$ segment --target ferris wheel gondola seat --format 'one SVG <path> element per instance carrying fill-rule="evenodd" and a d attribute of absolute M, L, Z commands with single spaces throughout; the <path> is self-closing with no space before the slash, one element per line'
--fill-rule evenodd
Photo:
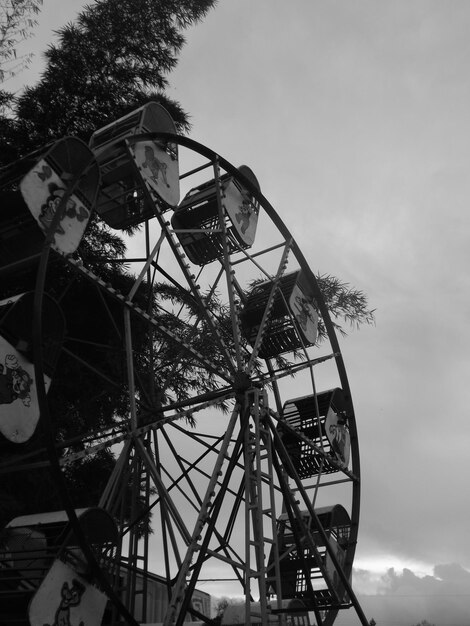
<path fill-rule="evenodd" d="M 98 214 L 113 229 L 126 229 L 131 228 L 154 216 L 156 211 L 163 212 L 177 205 L 179 201 L 179 182 L 178 149 L 175 143 L 141 136 L 151 133 L 176 133 L 176 127 L 170 115 L 163 106 L 155 102 L 150 102 L 96 131 L 92 136 L 89 144 L 98 161 L 102 178 L 102 185 L 97 207 Z"/>
<path fill-rule="evenodd" d="M 271 293 L 275 280 L 271 279 L 254 285 L 248 295 L 241 313 L 241 321 L 242 333 L 250 344 L 254 347 L 267 306 L 270 305 L 270 310 L 265 324 L 264 331 L 258 355 L 263 358 L 269 358 L 304 347 L 315 345 L 317 337 L 318 317 L 311 288 L 306 277 L 302 271 L 297 271 L 281 277 L 272 298 Z"/>
<path fill-rule="evenodd" d="M 18 517 L 10 521 L 0 533 L 0 603 L 3 619 L 4 615 L 3 607 L 10 605 L 12 623 L 30 623 L 22 620 L 27 618 L 29 604 L 51 571 L 57 577 L 56 565 L 59 560 L 76 579 L 85 574 L 87 567 L 65 510 Z M 99 507 L 92 507 L 87 509 L 81 509 L 76 511 L 79 524 L 89 545 L 96 551 L 97 555 L 102 554 L 116 543 L 117 539 L 116 523 L 108 513 Z M 54 602 L 56 598 L 49 596 L 49 603 Z"/>
<path fill-rule="evenodd" d="M 348 426 L 348 419 L 345 400 L 343 392 L 339 387 L 315 395 L 311 395 L 289 400 L 283 406 L 283 415 L 284 421 L 280 423 L 278 429 L 287 452 L 298 476 L 302 479 L 317 475 L 319 473 L 332 473 L 348 468 L 350 453 L 350 436 Z M 293 478 L 294 473 L 287 463 L 286 470 Z M 299 437 L 297 433 L 310 440 Z M 312 447 L 309 442 L 314 444 L 317 449 Z M 286 428 L 285 424 L 291 428 Z"/>
<path fill-rule="evenodd" d="M 52 248 L 63 255 L 72 254 L 77 248 L 87 227 L 94 205 L 99 186 L 100 176 L 98 166 L 89 148 L 79 139 L 72 137 L 65 137 L 7 167 L 0 176 L 0 211 L 0 266 L 4 275 L 9 272 L 17 274 L 20 267 L 24 267 L 36 260 L 43 247 L 46 234 L 50 235 Z M 63 211 L 61 220 L 57 223 L 53 234 L 49 232 L 58 207 Z"/>
<path fill-rule="evenodd" d="M 190 190 L 176 210 L 172 220 L 172 226 L 176 233 L 182 246 L 191 262 L 201 266 L 222 258 L 224 254 L 224 239 L 226 243 L 229 255 L 240 249 L 248 249 L 254 243 L 259 211 L 259 204 L 238 178 L 229 174 L 225 174 L 220 177 L 218 182 L 214 179 Z M 255 189 L 260 190 L 257 178 L 248 166 L 242 165 L 237 169 Z M 220 183 L 221 213 L 219 212 L 218 185 Z"/>
<path fill-rule="evenodd" d="M 277 547 L 281 574 L 280 578 L 282 589 L 277 589 L 277 583 L 269 577 L 275 566 L 274 545 L 271 550 L 268 567 L 268 588 L 271 594 L 281 593 L 283 599 L 295 599 L 303 601 L 305 608 L 324 610 L 340 605 L 345 600 L 345 589 L 332 559 L 327 549 L 325 541 L 308 511 L 302 511 L 302 524 L 296 520 L 292 522 L 286 512 L 277 518 Z M 351 530 L 351 521 L 346 509 L 341 505 L 338 504 L 315 509 L 315 514 L 340 566 L 344 566 Z M 317 555 L 305 542 L 305 532 L 307 528 L 315 546 Z M 307 571 L 311 574 L 308 580 L 305 574 Z"/>
<path fill-rule="evenodd" d="M 40 410 L 34 364 L 35 358 L 33 330 L 34 304 L 34 292 L 26 292 L 0 302 L 0 433 L 9 441 L 16 444 L 24 443 L 30 439 L 34 433 L 40 416 Z M 60 353 L 65 333 L 65 321 L 60 307 L 52 297 L 45 295 L 42 304 L 42 315 L 41 350 L 45 388 L 47 393 Z"/>

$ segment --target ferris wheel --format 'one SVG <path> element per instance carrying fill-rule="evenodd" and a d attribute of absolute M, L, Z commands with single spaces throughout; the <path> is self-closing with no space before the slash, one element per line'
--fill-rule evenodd
<path fill-rule="evenodd" d="M 181 624 L 188 620 L 209 622 L 208 595 L 236 597 L 242 607 L 236 617 L 227 610 L 221 623 L 301 623 L 312 614 L 318 624 L 332 625 L 339 610 L 354 607 L 363 625 L 367 623 L 350 584 L 359 523 L 360 469 L 355 417 L 346 372 L 333 325 L 315 277 L 291 234 L 266 198 L 253 171 L 245 165 L 235 167 L 216 152 L 188 138 L 177 135 L 171 117 L 159 104 L 151 103 L 94 133 L 89 146 L 69 137 L 7 170 L 6 186 L 20 177 L 21 203 L 13 194 L 8 226 L 1 226 L 3 276 L 13 284 L 30 286 L 21 293 L 10 293 L 0 304 L 1 392 L 7 378 L 25 372 L 23 389 L 0 406 L 1 473 L 9 481 L 43 468 L 50 470 L 64 510 L 33 512 L 10 519 L 1 533 L 0 602 L 17 600 L 17 624 L 48 624 L 67 602 L 77 624 Z M 83 490 L 96 493 L 95 505 L 83 508 L 73 489 L 77 474 L 88 476 Z M 113 459 L 105 480 L 94 471 L 96 459 Z M 113 233 L 126 233 L 126 250 L 113 240 Z M 107 236 L 101 238 L 92 218 L 95 211 Z"/>

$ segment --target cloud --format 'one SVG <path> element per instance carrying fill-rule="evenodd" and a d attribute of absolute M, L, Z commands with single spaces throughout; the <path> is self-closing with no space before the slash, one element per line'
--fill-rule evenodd
<path fill-rule="evenodd" d="M 383 585 L 381 592 L 388 597 L 395 598 L 401 597 L 404 605 L 410 607 L 417 604 L 424 613 L 420 617 L 436 624 L 450 624 L 457 626 L 468 624 L 468 606 L 470 595 L 470 572 L 466 570 L 457 564 L 436 565 L 432 576 L 419 577 L 410 570 L 404 569 L 400 575 L 391 569 L 383 579 Z"/>
<path fill-rule="evenodd" d="M 356 589 L 370 590 L 373 585 L 377 585 L 375 593 L 358 593 L 358 599 L 368 620 L 373 618 L 379 626 L 412 626 L 425 620 L 437 626 L 468 626 L 470 591 L 470 572 L 458 564 L 439 564 L 434 566 L 433 575 L 418 575 L 410 569 L 405 568 L 400 572 L 391 568 L 379 577 L 373 572 L 366 570 L 355 570 L 354 575 Z M 340 614 L 335 626 L 345 626 L 358 623 L 354 608 Z"/>
<path fill-rule="evenodd" d="M 380 573 L 369 569 L 354 569 L 353 586 L 362 609 L 368 620 L 374 619 L 378 626 L 415 626 L 425 620 L 434 626 L 468 626 L 470 590 L 470 572 L 458 564 L 440 564 L 434 566 L 432 574 L 422 575 L 408 568 L 398 570 L 391 568 Z M 358 626 L 360 622 L 353 607 L 346 611 L 340 611 L 334 626 Z M 213 596 L 212 605 L 214 609 L 222 599 L 228 600 L 229 604 L 238 605 L 242 600 L 238 597 L 219 597 Z"/>

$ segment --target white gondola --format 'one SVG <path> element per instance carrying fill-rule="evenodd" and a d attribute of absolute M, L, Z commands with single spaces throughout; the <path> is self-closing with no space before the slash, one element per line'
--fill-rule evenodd
<path fill-rule="evenodd" d="M 348 425 L 348 419 L 343 391 L 339 387 L 320 393 L 289 400 L 284 404 L 283 411 L 284 422 L 280 422 L 279 430 L 285 447 L 296 472 L 301 479 L 308 478 L 319 473 L 332 473 L 348 467 L 350 454 L 350 435 Z M 291 468 L 287 465 L 286 470 L 292 475 Z M 317 452 L 310 443 L 314 444 L 321 453 Z M 296 433 L 306 437 L 309 441 L 299 437 Z M 290 428 L 283 428 L 284 423 Z"/>
<path fill-rule="evenodd" d="M 37 393 L 37 384 L 35 380 L 32 321 L 33 317 L 34 292 L 27 292 L 0 302 L 0 433 L 13 443 L 23 443 L 29 440 L 34 433 L 40 416 L 40 411 Z M 49 296 L 45 296 L 42 307 L 43 320 L 42 337 L 42 358 L 45 389 L 48 390 L 59 356 L 65 332 L 65 322 L 60 306 Z"/>
<path fill-rule="evenodd" d="M 18 517 L 9 522 L 0 535 L 1 570 L 0 574 L 0 602 L 8 607 L 11 623 L 28 623 L 32 626 L 42 626 L 46 624 L 61 623 L 56 617 L 62 615 L 61 609 L 73 607 L 74 623 L 85 623 L 91 626 L 100 624 L 107 602 L 107 596 L 91 582 L 89 569 L 64 511 L 52 512 Z M 95 507 L 76 511 L 78 521 L 88 544 L 99 558 L 117 542 L 117 530 L 115 522 L 107 512 Z"/>
<path fill-rule="evenodd" d="M 325 541 L 315 526 L 309 513 L 305 510 L 302 514 L 303 522 L 312 534 L 316 554 L 307 546 L 302 530 L 297 522 L 291 522 L 287 513 L 282 514 L 277 521 L 277 539 L 279 563 L 281 574 L 282 590 L 276 588 L 276 584 L 268 578 L 272 594 L 281 593 L 283 599 L 295 599 L 303 601 L 306 608 L 324 610 L 337 607 L 345 600 L 345 589 L 334 563 L 327 549 Z M 341 504 L 315 509 L 315 514 L 324 532 L 328 542 L 340 567 L 343 567 L 349 542 L 351 523 L 350 516 Z M 270 571 L 274 570 L 275 556 L 273 547 L 270 556 Z"/>
<path fill-rule="evenodd" d="M 72 137 L 66 137 L 46 147 L 42 150 L 11 165 L 2 174 L 7 183 L 7 190 L 0 191 L 0 264 L 5 272 L 11 264 L 13 271 L 18 272 L 18 265 L 32 259 L 42 251 L 45 235 L 49 233 L 53 249 L 64 255 L 70 255 L 77 249 L 88 225 L 93 209 L 99 186 L 100 176 L 98 166 L 89 148 L 79 139 Z M 63 216 L 55 225 L 53 234 L 49 232 L 57 211 L 60 207 Z M 20 177 L 19 190 L 9 190 L 8 181 L 13 182 Z"/>
<path fill-rule="evenodd" d="M 227 174 L 220 177 L 220 196 L 222 212 L 220 214 L 216 179 L 211 180 L 189 191 L 177 209 L 172 219 L 172 224 L 181 244 L 192 263 L 201 266 L 222 258 L 224 253 L 224 240 L 230 254 L 240 249 L 247 249 L 254 243 L 258 219 L 259 205 L 252 195 L 235 176 Z M 255 175 L 249 167 L 242 165 L 237 169 L 258 191 L 260 187 Z"/>
<path fill-rule="evenodd" d="M 97 206 L 97 212 L 108 225 L 116 229 L 126 229 L 139 224 L 154 215 L 156 210 L 162 212 L 176 206 L 179 201 L 179 171 L 177 145 L 169 141 L 144 138 L 134 142 L 135 137 L 149 133 L 176 133 L 175 125 L 170 115 L 164 107 L 155 102 L 150 102 L 95 132 L 92 136 L 89 144 L 99 163 L 102 179 L 102 187 Z M 152 199 L 143 191 L 142 184 L 146 185 Z"/>
<path fill-rule="evenodd" d="M 317 337 L 318 317 L 311 287 L 306 277 L 301 270 L 284 276 L 279 280 L 275 293 L 271 296 L 274 280 L 264 281 L 255 285 L 248 295 L 241 314 L 242 330 L 245 337 L 251 345 L 255 345 L 259 329 L 267 307 L 270 306 L 269 314 L 258 355 L 263 358 L 269 358 L 307 346 L 314 345 Z"/>

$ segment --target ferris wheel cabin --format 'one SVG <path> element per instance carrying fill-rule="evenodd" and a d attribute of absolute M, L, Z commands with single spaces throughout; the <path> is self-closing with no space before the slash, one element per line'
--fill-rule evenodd
<path fill-rule="evenodd" d="M 269 317 L 265 325 L 264 331 L 259 350 L 259 356 L 263 358 L 269 358 L 307 346 L 314 345 L 317 337 L 318 317 L 311 287 L 303 271 L 299 271 L 282 276 L 278 281 L 272 279 L 256 284 L 249 293 L 241 314 L 242 333 L 250 344 L 254 346 L 257 340 L 258 334 L 268 306 Z"/>
<path fill-rule="evenodd" d="M 35 366 L 35 354 L 32 323 L 34 304 L 34 292 L 28 292 L 0 301 L 0 444 L 3 438 L 14 444 L 22 444 L 28 441 L 35 432 L 40 415 Z M 52 297 L 46 295 L 41 306 L 43 320 L 41 338 L 42 367 L 45 389 L 47 394 L 60 353 L 65 333 L 65 320 L 59 305 Z"/>
<path fill-rule="evenodd" d="M 69 590 L 74 584 L 84 588 L 82 602 L 94 602 L 92 609 L 96 610 L 100 604 L 104 613 L 107 597 L 87 583 L 88 567 L 65 511 L 53 512 L 22 516 L 11 520 L 0 533 L 0 554 L 1 558 L 0 581 L 0 605 L 2 609 L 2 619 L 9 620 L 4 623 L 26 626 L 32 623 L 38 623 L 38 618 L 56 595 L 60 598 L 65 582 Z M 117 541 L 117 529 L 115 521 L 107 512 L 98 507 L 76 511 L 80 527 L 88 544 L 99 558 L 111 557 L 112 550 Z M 84 593 L 88 585 L 92 593 Z M 96 604 L 98 597 L 101 601 Z"/>
<path fill-rule="evenodd" d="M 279 429 L 282 440 L 295 471 L 301 479 L 312 477 L 320 473 L 332 473 L 348 467 L 350 452 L 350 439 L 344 394 L 340 387 L 332 390 L 287 401 L 283 407 L 283 415 L 284 421 L 280 422 Z M 286 471 L 292 476 L 292 469 L 290 465 L 286 465 Z M 296 433 L 300 433 L 302 437 L 298 437 Z M 316 449 L 311 444 L 316 445 Z"/>
<path fill-rule="evenodd" d="M 57 141 L 9 166 L 0 170 L 0 266 L 2 270 L 2 276 L 15 272 L 17 277 L 21 269 L 36 261 L 43 247 L 45 236 L 49 231 L 58 208 L 62 206 L 63 216 L 56 225 L 52 238 L 52 248 L 62 254 L 70 254 L 75 251 L 85 231 L 94 206 L 100 180 L 99 169 L 91 151 L 81 140 L 73 137 L 67 137 Z"/>
<path fill-rule="evenodd" d="M 241 249 L 247 249 L 254 243 L 260 205 L 238 177 L 225 173 L 218 180 L 213 179 L 189 191 L 177 209 L 172 219 L 172 225 L 186 254 L 192 263 L 201 266 L 224 257 L 224 241 L 229 254 Z M 261 190 L 258 181 L 252 170 L 247 165 L 242 165 L 237 169 L 254 189 Z M 221 227 L 221 216 L 219 212 L 219 196 L 223 210 L 223 227 Z"/>
<path fill-rule="evenodd" d="M 315 510 L 315 521 L 307 510 L 302 513 L 302 524 L 296 521 L 291 521 L 287 513 L 282 514 L 277 521 L 277 538 L 279 562 L 281 574 L 282 597 L 287 600 L 294 599 L 303 601 L 305 607 L 310 610 L 314 608 L 321 610 L 325 610 L 341 604 L 345 599 L 345 589 L 326 545 L 325 537 L 338 563 L 343 567 L 346 556 L 346 550 L 349 544 L 351 520 L 343 505 L 337 505 L 322 507 Z M 320 564 L 305 537 L 304 524 L 308 530 L 320 559 Z M 268 578 L 271 594 L 280 593 L 275 578 Z M 273 571 L 275 559 L 274 548 L 271 549 L 268 571 Z M 318 523 L 324 533 L 319 532 Z"/>
<path fill-rule="evenodd" d="M 168 140 L 151 137 L 155 133 L 176 133 L 175 124 L 166 109 L 156 102 L 150 102 L 100 129 L 93 134 L 89 144 L 99 164 L 102 178 L 102 186 L 96 209 L 101 218 L 113 229 L 126 229 L 131 228 L 154 216 L 156 210 L 163 212 L 177 205 L 179 201 L 179 177 L 177 145 Z M 149 198 L 143 189 L 139 174 L 149 186 L 151 197 Z"/>

